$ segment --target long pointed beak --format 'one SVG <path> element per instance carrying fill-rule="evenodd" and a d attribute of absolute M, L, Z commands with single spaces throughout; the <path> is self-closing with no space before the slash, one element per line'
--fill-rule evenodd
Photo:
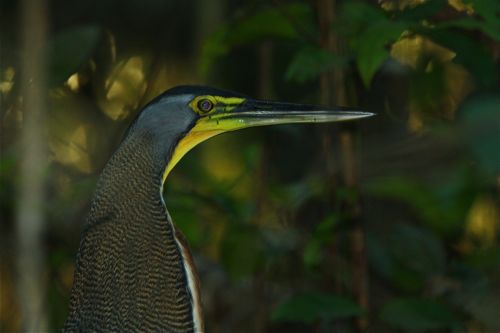
<path fill-rule="evenodd" d="M 313 105 L 287 103 L 248 99 L 234 98 L 230 104 L 232 98 L 226 98 L 226 102 L 222 105 L 216 106 L 215 111 L 200 117 L 194 126 L 190 131 L 178 144 L 163 176 L 163 181 L 182 156 L 199 143 L 221 133 L 250 127 L 270 125 L 298 123 L 319 123 L 345 121 L 368 117 L 373 115 L 372 113 L 352 110 L 344 108 L 340 108 L 330 109 Z"/>
<path fill-rule="evenodd" d="M 320 123 L 345 121 L 364 118 L 374 115 L 373 113 L 358 111 L 342 108 L 329 109 L 320 106 L 303 104 L 288 103 L 248 99 L 242 103 L 234 107 L 227 107 L 223 110 L 214 113 L 205 117 L 203 121 L 203 130 L 228 131 L 257 126 L 298 123 Z"/>

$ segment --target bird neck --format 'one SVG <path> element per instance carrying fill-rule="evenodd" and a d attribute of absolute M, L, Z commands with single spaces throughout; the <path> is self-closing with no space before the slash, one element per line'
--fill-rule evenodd
<path fill-rule="evenodd" d="M 162 152 L 157 148 L 155 148 L 152 142 L 154 139 L 145 134 L 141 136 L 127 137 L 110 159 L 104 169 L 98 182 L 96 191 L 94 198 L 93 206 L 99 206 L 99 213 L 104 214 L 110 213 L 102 206 L 111 209 L 116 209 L 119 203 L 125 203 L 128 205 L 142 205 L 145 201 L 149 201 L 153 200 L 161 203 L 162 195 L 161 191 L 162 185 L 162 175 L 168 163 L 170 152 L 173 148 L 168 147 Z M 118 207 L 122 209 L 125 207 Z"/>
<path fill-rule="evenodd" d="M 87 224 L 83 234 L 78 254 L 68 319 L 64 328 L 71 332 L 73 328 L 95 331 L 128 331 L 143 330 L 181 332 L 201 332 L 203 328 L 197 282 L 188 250 L 169 217 L 162 199 L 162 176 L 178 140 L 174 139 L 159 146 L 158 139 L 146 133 L 139 135 L 130 133 L 104 168 L 97 186 Z"/>

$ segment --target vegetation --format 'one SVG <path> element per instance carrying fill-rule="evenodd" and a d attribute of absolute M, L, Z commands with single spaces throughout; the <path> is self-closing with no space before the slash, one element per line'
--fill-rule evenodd
<path fill-rule="evenodd" d="M 196 148 L 183 159 L 168 178 L 164 196 L 174 221 L 190 242 L 200 272 L 208 332 L 500 332 L 500 3 L 494 0 L 266 1 L 162 1 L 158 0 L 76 1 L 51 0 L 46 3 L 47 36 L 39 37 L 47 58 L 43 79 L 34 83 L 41 93 L 42 155 L 38 180 L 44 185 L 39 276 L 49 330 L 57 331 L 65 318 L 79 236 L 97 177 L 139 108 L 165 89 L 180 84 L 199 83 L 223 87 L 261 98 L 349 106 L 377 113 L 377 117 L 346 125 L 283 126 L 260 128 L 222 135 Z M 13 332 L 26 328 L 19 282 L 25 271 L 19 269 L 19 228 L 23 173 L 23 132 L 27 127 L 25 74 L 31 46 L 24 46 L 29 25 L 19 17 L 23 8 L 17 1 L 1 0 L 0 94 L 1 98 L 0 225 L 0 331 Z"/>

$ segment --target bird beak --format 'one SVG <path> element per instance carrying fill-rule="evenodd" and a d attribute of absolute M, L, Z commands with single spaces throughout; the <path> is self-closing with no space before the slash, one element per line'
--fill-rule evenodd
<path fill-rule="evenodd" d="M 368 117 L 374 115 L 371 113 L 351 110 L 343 108 L 328 109 L 323 107 L 312 105 L 277 102 L 232 97 L 228 98 L 219 98 L 219 102 L 214 111 L 202 116 L 198 119 L 193 127 L 179 142 L 163 175 L 163 183 L 169 173 L 179 160 L 191 149 L 198 144 L 218 134 L 245 128 L 259 126 L 284 124 L 299 123 L 319 123 L 345 121 Z"/>
<path fill-rule="evenodd" d="M 373 115 L 373 113 L 352 110 L 344 108 L 339 108 L 329 109 L 324 107 L 313 105 L 277 102 L 249 99 L 245 99 L 240 104 L 223 108 L 210 115 L 205 116 L 200 124 L 201 130 L 210 131 L 218 131 L 222 132 L 235 130 L 250 127 L 282 124 L 303 123 L 316 123 L 337 122 L 365 118 Z"/>

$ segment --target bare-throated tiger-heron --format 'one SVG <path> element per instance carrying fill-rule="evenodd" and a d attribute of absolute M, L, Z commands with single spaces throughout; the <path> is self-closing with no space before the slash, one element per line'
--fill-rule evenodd
<path fill-rule="evenodd" d="M 313 123 L 342 121 L 368 117 L 370 113 L 348 110 L 339 108 L 327 109 L 318 106 L 257 100 L 235 93 L 213 88 L 198 86 L 179 86 L 171 89 L 160 95 L 142 109 L 128 130 L 123 140 L 106 165 L 98 181 L 88 217 L 82 235 L 77 257 L 68 315 L 63 332 L 125 332 L 140 331 L 163 332 L 204 332 L 198 279 L 188 247 L 181 234 L 175 227 L 167 211 L 162 195 L 165 179 L 182 156 L 199 143 L 220 133 L 255 126 L 295 123 Z"/>

